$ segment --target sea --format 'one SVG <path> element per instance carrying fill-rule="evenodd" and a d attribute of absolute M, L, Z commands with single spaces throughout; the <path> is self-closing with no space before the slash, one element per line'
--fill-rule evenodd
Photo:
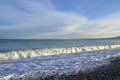
<path fill-rule="evenodd" d="M 92 71 L 97 68 L 104 65 L 109 65 L 111 59 L 115 59 L 116 57 L 120 57 L 120 40 L 114 39 L 1 39 L 0 42 L 0 80 L 32 80 L 30 79 L 36 80 L 40 80 L 50 75 L 52 75 L 56 77 L 57 79 L 57 76 L 61 76 L 63 74 L 69 75 L 70 74 L 77 74 L 80 72 L 87 72 Z"/>
<path fill-rule="evenodd" d="M 51 55 L 61 54 L 72 53 L 82 52 L 86 51 L 90 51 L 106 49 L 119 48 L 120 46 L 120 40 L 112 39 L 0 39 L 0 60 L 16 59 L 23 58 L 33 57 Z"/>

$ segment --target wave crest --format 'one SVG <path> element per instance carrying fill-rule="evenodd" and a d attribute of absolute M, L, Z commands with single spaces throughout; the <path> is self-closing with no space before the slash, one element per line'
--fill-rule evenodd
<path fill-rule="evenodd" d="M 91 51 L 102 50 L 113 49 L 120 48 L 120 45 L 108 45 L 104 46 L 90 46 L 78 47 L 64 48 L 47 48 L 43 49 L 29 50 L 25 50 L 11 51 L 4 53 L 5 52 L 1 53 L 0 54 L 0 60 L 6 60 L 13 59 L 28 58 L 32 57 L 45 56 L 53 55 L 66 54 L 73 53 L 86 52 Z"/>

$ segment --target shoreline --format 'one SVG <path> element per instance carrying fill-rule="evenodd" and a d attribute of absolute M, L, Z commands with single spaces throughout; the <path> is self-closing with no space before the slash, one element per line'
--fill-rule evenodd
<path fill-rule="evenodd" d="M 0 62 L 0 68 L 1 66 L 0 73 L 0 80 L 114 80 L 115 79 L 111 79 L 112 78 L 111 76 L 112 76 L 115 78 L 116 78 L 115 76 L 117 76 L 118 79 L 120 74 L 119 66 L 120 68 L 120 49 L 115 49 L 113 50 L 105 50 L 90 52 L 86 52 L 82 54 L 77 53 L 75 54 L 67 54 L 57 55 L 46 57 L 47 56 L 41 57 L 31 58 L 15 60 L 12 60 Z M 107 76 L 106 75 L 109 77 L 110 75 L 110 77 L 110 79 L 105 79 L 103 78 Z M 105 71 L 106 74 L 104 74 Z M 103 74 L 103 76 L 100 75 Z M 109 72 L 112 71 L 114 72 Z M 117 74 L 115 75 L 112 74 Z M 100 78 L 103 77 L 102 79 Z M 96 79 L 97 78 L 99 79 Z"/>
<path fill-rule="evenodd" d="M 36 78 L 31 78 L 26 80 L 120 80 L 120 57 L 116 57 L 118 58 L 114 58 L 110 59 L 111 64 L 101 66 L 97 68 L 95 68 L 95 70 L 88 72 L 78 72 L 77 74 L 73 74 L 67 75 L 68 74 L 63 74 L 60 76 L 49 75 L 46 77 L 42 77 L 38 75 L 38 77 Z M 17 80 L 24 80 L 22 78 L 18 78 Z"/>

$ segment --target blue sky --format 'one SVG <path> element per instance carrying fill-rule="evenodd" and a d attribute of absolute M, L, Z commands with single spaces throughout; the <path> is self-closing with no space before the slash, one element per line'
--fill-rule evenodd
<path fill-rule="evenodd" d="M 120 36 L 120 0 L 0 0 L 0 38 L 4 38 L 21 39 L 61 39 L 82 38 L 100 38 L 116 36 Z"/>

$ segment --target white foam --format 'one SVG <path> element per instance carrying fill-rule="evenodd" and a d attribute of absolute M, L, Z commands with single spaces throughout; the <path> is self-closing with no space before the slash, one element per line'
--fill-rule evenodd
<path fill-rule="evenodd" d="M 90 46 L 78 47 L 64 48 L 49 48 L 43 49 L 29 50 L 24 50 L 12 51 L 4 53 L 0 53 L 0 60 L 7 60 L 12 59 L 27 58 L 31 57 L 44 56 L 54 55 L 63 54 L 75 53 L 82 52 L 86 52 L 90 51 L 103 50 L 111 49 L 120 48 L 120 45 L 107 45 L 105 46 Z"/>
<path fill-rule="evenodd" d="M 39 57 L 24 59 L 14 60 L 0 61 L 0 80 L 28 80 L 34 78 L 32 79 L 37 79 L 39 80 L 40 76 L 45 77 L 48 75 L 54 75 L 58 76 L 64 74 L 68 75 L 71 74 L 75 74 L 79 72 L 79 71 L 84 72 L 88 71 L 89 70 L 93 70 L 97 67 L 104 65 L 110 64 L 110 63 L 109 59 L 111 58 L 120 57 L 120 49 L 115 49 L 111 50 L 105 50 L 90 52 L 86 52 L 79 54 L 68 54 L 55 56 Z M 20 78 L 22 79 L 17 79 Z"/>

